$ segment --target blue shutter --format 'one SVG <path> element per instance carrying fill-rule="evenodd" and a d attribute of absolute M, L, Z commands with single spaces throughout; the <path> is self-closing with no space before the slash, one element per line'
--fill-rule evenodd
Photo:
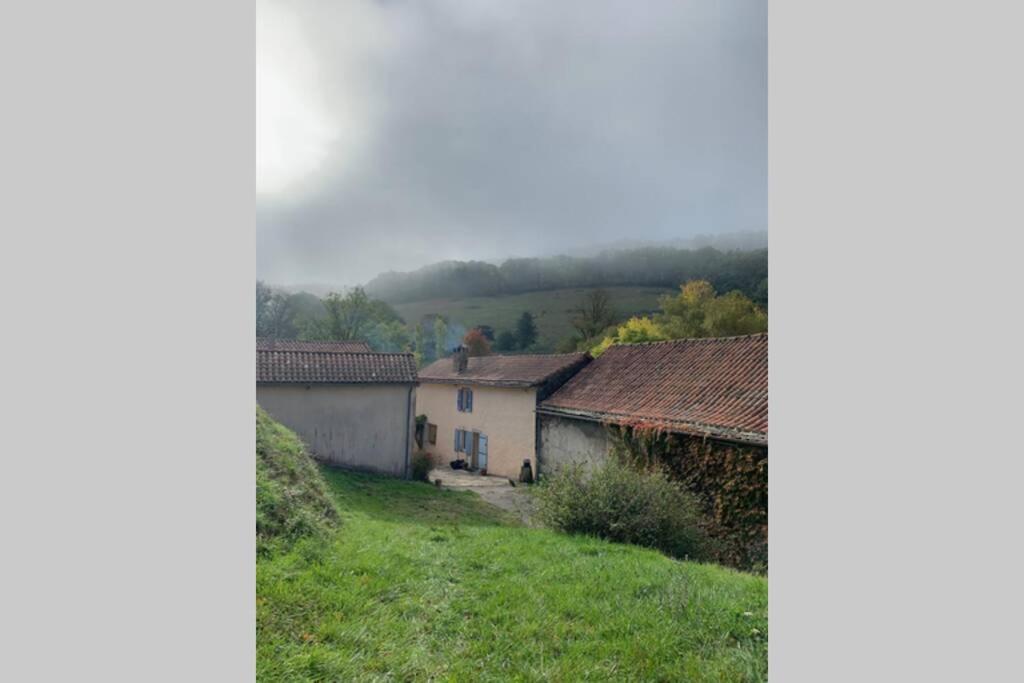
<path fill-rule="evenodd" d="M 459 439 L 460 435 L 460 432 L 457 428 L 454 433 L 454 449 L 457 453 L 460 449 Z"/>
<path fill-rule="evenodd" d="M 472 412 L 473 406 L 473 393 L 472 389 L 467 389 L 466 394 L 467 412 Z"/>
<path fill-rule="evenodd" d="M 459 388 L 457 392 L 457 410 L 462 412 L 464 409 L 463 389 Z"/>

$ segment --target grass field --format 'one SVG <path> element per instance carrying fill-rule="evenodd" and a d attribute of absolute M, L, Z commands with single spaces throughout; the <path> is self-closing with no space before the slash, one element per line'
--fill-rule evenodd
<path fill-rule="evenodd" d="M 553 350 L 558 341 L 574 332 L 570 322 L 571 311 L 590 289 L 560 289 L 494 297 L 475 297 L 459 299 L 437 299 L 393 305 L 396 311 L 410 324 L 414 324 L 427 314 L 440 314 L 469 328 L 479 325 L 490 325 L 497 331 L 513 329 L 522 311 L 529 311 L 537 317 L 540 350 Z M 617 313 L 622 317 L 651 312 L 658 309 L 658 296 L 672 291 L 664 288 L 638 287 L 607 287 Z"/>
<path fill-rule="evenodd" d="M 301 541 L 289 550 L 257 561 L 257 667 L 259 680 L 374 681 L 538 681 L 620 680 L 754 681 L 767 678 L 767 580 L 714 566 L 675 561 L 653 551 L 521 526 L 469 492 L 440 491 L 429 485 L 324 469 L 325 478 L 341 512 L 342 524 L 324 541 Z"/>

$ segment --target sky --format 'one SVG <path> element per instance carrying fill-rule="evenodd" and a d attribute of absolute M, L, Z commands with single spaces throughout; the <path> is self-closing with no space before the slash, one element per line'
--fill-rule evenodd
<path fill-rule="evenodd" d="M 287 0 L 261 0 L 257 7 L 256 101 L 257 277 L 275 285 L 322 284 L 340 286 L 363 284 L 385 270 L 406 271 L 448 259 L 500 261 L 504 258 L 574 252 L 585 246 L 629 240 L 666 241 L 701 235 L 767 230 L 766 3 L 755 0 L 517 0 Z"/>

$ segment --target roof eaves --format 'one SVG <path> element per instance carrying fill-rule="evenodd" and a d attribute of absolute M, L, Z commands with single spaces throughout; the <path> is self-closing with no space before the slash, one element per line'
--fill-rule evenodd
<path fill-rule="evenodd" d="M 744 444 L 763 446 L 768 446 L 767 434 L 701 423 L 653 418 L 631 415 L 540 405 L 535 409 L 538 414 L 582 419 L 607 424 L 624 424 L 630 422 L 640 422 L 662 427 L 668 430 L 695 436 L 731 441 Z"/>

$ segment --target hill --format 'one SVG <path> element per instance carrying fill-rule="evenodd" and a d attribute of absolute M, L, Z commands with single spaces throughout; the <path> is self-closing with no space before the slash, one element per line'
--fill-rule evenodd
<path fill-rule="evenodd" d="M 634 249 L 604 252 L 591 257 L 557 256 L 538 258 L 511 258 L 498 265 L 479 261 L 446 261 L 429 265 L 408 273 L 389 272 L 381 274 L 365 285 L 368 296 L 394 304 L 444 298 L 495 296 L 573 288 L 616 287 L 650 287 L 675 288 L 688 280 L 699 279 L 709 281 L 719 293 L 737 290 L 763 306 L 767 306 L 767 249 L 748 251 L 720 251 L 713 248 L 685 249 L 666 247 L 645 247 Z"/>
<path fill-rule="evenodd" d="M 472 493 L 437 490 L 431 485 L 324 469 L 329 489 L 345 518 L 344 532 L 334 532 L 324 541 L 301 540 L 290 551 L 257 561 L 257 673 L 259 680 L 628 680 L 761 681 L 767 677 L 767 580 L 716 566 L 677 561 L 651 550 L 523 526 Z"/>
<path fill-rule="evenodd" d="M 560 340 L 574 332 L 571 322 L 572 310 L 589 290 L 585 288 L 568 288 L 509 295 L 482 296 L 458 298 L 440 298 L 396 304 L 392 306 L 407 323 L 416 325 L 425 315 L 438 314 L 466 329 L 481 325 L 490 325 L 495 331 L 514 330 L 516 321 L 525 310 L 531 312 L 535 317 L 538 328 L 538 351 L 553 351 Z M 658 287 L 606 287 L 617 314 L 624 319 L 634 315 L 646 314 L 658 310 L 658 296 L 678 290 Z"/>
<path fill-rule="evenodd" d="M 257 544 L 259 552 L 269 552 L 275 546 L 286 546 L 308 536 L 322 537 L 335 527 L 338 517 L 337 510 L 317 466 L 307 453 L 304 444 L 292 431 L 274 421 L 263 409 L 256 407 L 256 470 L 257 492 L 256 498 Z"/>

